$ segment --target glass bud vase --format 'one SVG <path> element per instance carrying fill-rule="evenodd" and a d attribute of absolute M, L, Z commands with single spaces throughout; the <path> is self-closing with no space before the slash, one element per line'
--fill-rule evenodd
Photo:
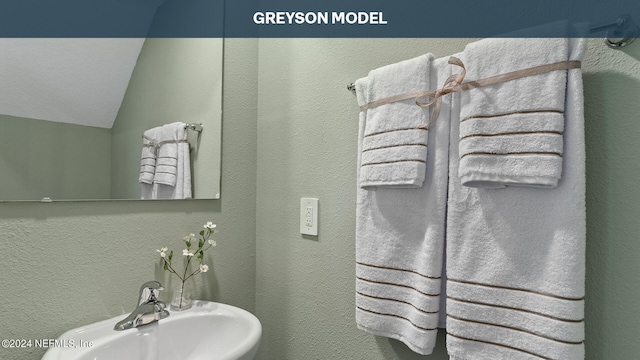
<path fill-rule="evenodd" d="M 192 305 L 193 300 L 192 296 L 193 292 L 191 286 L 191 282 L 189 281 L 184 282 L 180 281 L 173 285 L 170 305 L 170 309 L 176 311 L 180 311 L 189 309 Z"/>

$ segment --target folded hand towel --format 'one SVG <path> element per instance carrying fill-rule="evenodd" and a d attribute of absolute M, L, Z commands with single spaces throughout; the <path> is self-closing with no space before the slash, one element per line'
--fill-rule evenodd
<path fill-rule="evenodd" d="M 155 177 L 154 178 L 155 183 L 164 185 L 175 186 L 176 182 L 178 162 L 178 148 L 180 144 L 179 141 L 186 141 L 186 133 L 184 130 L 184 123 L 177 122 L 171 124 L 163 125 L 161 129 L 159 140 L 159 146 Z"/>
<path fill-rule="evenodd" d="M 156 127 L 145 131 L 143 134 L 143 144 L 141 156 L 141 165 L 139 178 L 139 182 L 145 184 L 152 184 L 155 175 L 156 163 L 157 140 L 160 132 L 160 127 Z"/>
<path fill-rule="evenodd" d="M 428 133 L 425 126 L 428 122 L 428 109 L 416 106 L 414 98 L 406 100 L 393 102 L 363 110 L 367 119 L 362 142 L 359 183 L 362 188 L 377 186 L 410 187 L 421 187 L 424 180 L 427 155 L 427 143 Z M 429 72 L 433 55 L 428 54 L 380 68 L 370 71 L 366 79 L 366 93 L 362 94 L 362 105 L 398 95 L 423 91 L 429 88 Z"/>
<path fill-rule="evenodd" d="M 435 344 L 437 330 L 443 254 L 447 180 L 449 115 L 445 105 L 437 121 L 432 124 L 428 133 L 428 158 L 421 173 L 426 176 L 422 187 L 406 189 L 378 187 L 370 191 L 358 187 L 357 196 L 356 245 L 356 320 L 358 328 L 375 335 L 398 339 L 418 354 L 430 354 Z M 362 186 L 362 172 L 368 168 L 359 166 L 366 153 L 359 152 L 365 144 L 366 135 L 370 130 L 368 113 L 360 112 L 358 169 Z M 435 62 L 429 78 L 431 84 L 440 83 L 450 75 L 450 67 L 444 59 Z M 367 104 L 368 82 L 362 79 L 355 82 L 359 105 Z M 426 120 L 421 116 L 412 126 Z M 410 106 L 416 109 L 421 109 L 412 102 Z M 444 98 L 442 104 L 448 104 L 448 98 Z M 421 140 L 426 146 L 427 138 Z"/>
<path fill-rule="evenodd" d="M 563 179 L 556 188 L 548 189 L 514 187 L 499 191 L 463 186 L 458 179 L 458 172 L 465 169 L 458 164 L 465 140 L 459 140 L 464 122 L 451 121 L 451 141 L 461 141 L 460 148 L 451 146 L 447 231 L 447 348 L 452 360 L 504 360 L 549 359 L 584 360 L 584 299 L 586 222 L 585 217 L 585 151 L 581 69 L 568 70 L 566 85 L 566 105 L 557 102 L 565 97 L 549 87 L 539 94 L 552 109 L 561 109 L 566 119 L 564 127 L 564 162 Z M 581 60 L 585 43 L 583 39 L 568 39 L 570 52 L 562 44 L 566 39 L 506 39 L 502 41 L 501 59 L 520 58 L 526 67 L 538 63 L 564 59 L 569 54 L 571 60 Z M 505 96 L 521 107 L 520 96 L 512 98 L 506 86 L 504 91 L 492 90 L 486 114 L 494 114 L 493 105 L 505 103 L 500 97 Z M 486 44 L 497 52 L 494 41 L 483 40 L 468 47 L 476 49 Z M 541 76 L 544 81 L 557 82 L 560 89 L 565 89 L 565 84 L 554 77 Z M 556 120 L 535 118 L 536 126 L 545 126 Z M 464 100 L 464 93 L 455 95 L 456 109 L 452 110 L 452 119 L 459 110 L 458 98 Z M 543 43 L 556 43 L 555 50 L 547 49 Z"/>
<path fill-rule="evenodd" d="M 159 138 L 159 143 L 158 158 L 154 180 L 153 187 L 150 189 L 143 187 L 142 199 L 184 199 L 192 197 L 191 171 L 190 160 L 189 145 L 187 141 L 187 131 L 185 128 L 185 123 L 180 122 L 176 122 L 162 126 Z"/>
<path fill-rule="evenodd" d="M 567 70 L 557 70 L 463 91 L 460 118 L 460 162 L 459 176 L 464 186 L 481 187 L 529 186 L 540 187 L 556 187 L 562 172 L 563 137 L 565 110 L 565 95 Z M 542 65 L 568 61 L 568 40 L 564 38 L 552 38 L 530 39 L 524 42 L 496 38 L 477 41 L 466 46 L 462 58 L 467 70 L 466 82 Z M 557 26 L 566 26 L 565 22 Z"/>

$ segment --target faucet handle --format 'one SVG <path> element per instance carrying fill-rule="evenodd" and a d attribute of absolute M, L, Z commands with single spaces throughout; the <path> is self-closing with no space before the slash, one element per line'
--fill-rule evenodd
<path fill-rule="evenodd" d="M 147 303 L 158 303 L 158 298 L 159 292 L 164 289 L 161 284 L 157 281 L 148 281 L 143 284 L 140 288 L 138 306 Z"/>

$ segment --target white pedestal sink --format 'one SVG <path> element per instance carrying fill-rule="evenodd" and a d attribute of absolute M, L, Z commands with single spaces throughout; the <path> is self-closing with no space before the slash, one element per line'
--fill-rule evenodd
<path fill-rule="evenodd" d="M 192 308 L 182 312 L 170 311 L 170 316 L 155 323 L 123 331 L 114 331 L 113 326 L 127 316 L 125 315 L 102 321 L 65 332 L 56 341 L 55 345 L 47 351 L 42 360 L 252 360 L 257 352 L 262 330 L 259 320 L 252 314 L 239 308 L 219 303 L 203 301 L 194 301 Z"/>

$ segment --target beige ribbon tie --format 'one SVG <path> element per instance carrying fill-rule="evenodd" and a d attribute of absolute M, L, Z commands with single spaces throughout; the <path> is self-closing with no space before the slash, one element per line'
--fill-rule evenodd
<path fill-rule="evenodd" d="M 402 94 L 378 100 L 364 105 L 360 107 L 361 112 L 373 108 L 394 102 L 415 98 L 415 104 L 423 108 L 433 105 L 432 111 L 428 123 L 419 125 L 417 128 L 422 129 L 427 129 L 438 117 L 440 112 L 442 100 L 442 96 L 452 93 L 492 85 L 525 77 L 540 74 L 561 70 L 577 69 L 581 67 L 581 62 L 574 60 L 565 61 L 537 66 L 529 68 L 510 72 L 486 78 L 463 83 L 466 73 L 466 69 L 463 62 L 456 57 L 450 56 L 448 63 L 462 68 L 461 73 L 449 76 L 444 82 L 441 88 L 434 91 L 426 91 Z"/>
<path fill-rule="evenodd" d="M 427 124 L 420 125 L 419 128 L 427 129 L 438 117 L 440 112 L 442 100 L 441 97 L 454 92 L 461 91 L 460 85 L 461 85 L 466 74 L 466 69 L 462 61 L 456 57 L 450 56 L 448 62 L 449 64 L 456 65 L 462 68 L 462 72 L 458 74 L 452 75 L 447 78 L 440 89 L 433 91 L 429 91 L 415 97 L 415 101 L 416 105 L 424 108 L 433 105 L 431 116 Z M 426 97 L 431 99 L 427 101 L 421 101 L 419 100 Z"/>

